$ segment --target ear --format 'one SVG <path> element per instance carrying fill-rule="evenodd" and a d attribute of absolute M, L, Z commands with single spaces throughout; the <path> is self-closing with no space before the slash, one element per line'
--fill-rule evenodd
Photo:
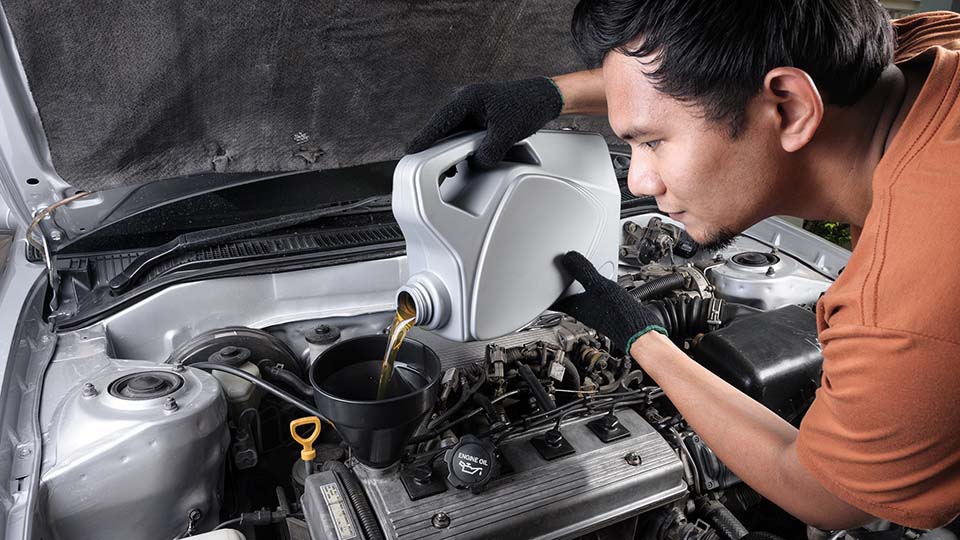
<path fill-rule="evenodd" d="M 764 80 L 763 94 L 767 103 L 774 107 L 779 129 L 781 145 L 786 152 L 796 152 L 808 144 L 813 137 L 823 118 L 824 110 L 823 102 L 819 92 L 811 77 L 805 71 L 792 67 L 778 67 L 768 72 Z"/>

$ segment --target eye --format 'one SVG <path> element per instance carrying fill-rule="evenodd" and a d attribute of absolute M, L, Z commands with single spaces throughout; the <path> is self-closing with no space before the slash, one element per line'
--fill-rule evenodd
<path fill-rule="evenodd" d="M 663 140 L 651 140 L 653 141 L 648 141 L 641 143 L 643 147 L 644 146 L 651 150 L 655 150 L 660 144 Z"/>

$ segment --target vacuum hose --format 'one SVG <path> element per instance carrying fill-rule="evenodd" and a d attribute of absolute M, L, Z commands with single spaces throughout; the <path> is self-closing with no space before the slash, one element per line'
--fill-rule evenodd
<path fill-rule="evenodd" d="M 668 275 L 653 279 L 629 291 L 630 294 L 639 301 L 649 300 L 663 297 L 666 294 L 674 290 L 686 288 L 686 279 L 681 273 L 674 273 Z"/>
<path fill-rule="evenodd" d="M 708 523 L 715 528 L 723 540 L 740 540 L 747 535 L 749 531 L 745 527 L 732 513 L 726 506 L 719 502 L 714 500 L 704 500 L 699 503 L 701 514 Z"/>
<path fill-rule="evenodd" d="M 263 377 L 275 382 L 280 382 L 292 389 L 305 398 L 312 399 L 314 392 L 312 386 L 306 383 L 293 373 L 285 369 L 272 360 L 264 359 L 257 363 Z"/>
<path fill-rule="evenodd" d="M 365 495 L 359 482 L 353 472 L 342 463 L 338 461 L 328 461 L 323 465 L 323 470 L 332 472 L 341 480 L 362 527 L 366 540 L 386 540 L 380 528 L 376 517 Z"/>
<path fill-rule="evenodd" d="M 518 363 L 518 370 L 521 377 L 529 388 L 535 399 L 543 412 L 554 410 L 556 406 L 550 398 L 546 390 L 532 371 L 530 367 L 522 363 Z"/>

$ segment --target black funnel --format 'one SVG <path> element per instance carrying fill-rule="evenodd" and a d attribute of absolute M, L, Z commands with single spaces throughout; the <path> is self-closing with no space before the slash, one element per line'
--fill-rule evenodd
<path fill-rule="evenodd" d="M 312 365 L 310 375 L 317 407 L 336 427 L 339 434 L 351 448 L 355 457 L 362 463 L 375 468 L 382 468 L 394 464 L 400 459 L 404 446 L 418 426 L 433 409 L 441 370 L 439 359 L 434 351 L 421 343 L 408 339 L 403 342 L 396 359 L 394 372 L 386 399 L 376 400 L 382 357 L 387 344 L 387 335 L 373 335 L 359 337 L 341 342 L 322 353 Z"/>

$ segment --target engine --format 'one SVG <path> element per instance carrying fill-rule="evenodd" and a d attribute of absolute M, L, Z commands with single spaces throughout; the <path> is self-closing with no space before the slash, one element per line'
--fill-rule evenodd
<path fill-rule="evenodd" d="M 309 372 L 325 351 L 350 338 L 384 333 L 392 314 L 384 312 L 314 318 L 258 327 L 223 326 L 182 339 L 162 333 L 153 344 L 124 336 L 122 320 L 63 335 L 46 388 L 43 416 L 46 461 L 42 480 L 50 539 L 104 538 L 102 516 L 116 516 L 112 526 L 126 538 L 176 538 L 196 535 L 217 525 L 243 529 L 259 538 L 324 539 L 379 538 L 575 538 L 726 539 L 739 522 L 730 512 L 748 516 L 762 500 L 721 463 L 649 377 L 603 335 L 562 313 L 547 311 L 522 330 L 488 342 L 456 343 L 415 327 L 407 337 L 436 352 L 441 370 L 434 403 L 402 449 L 399 460 L 384 467 L 364 466 L 333 429 L 323 427 L 315 444 L 316 455 L 306 468 L 288 427 L 315 400 Z M 772 245 L 744 235 L 718 252 L 701 252 L 677 224 L 652 214 L 624 221 L 619 283 L 636 298 L 657 308 L 678 345 L 697 361 L 789 421 L 799 423 L 819 383 L 821 357 L 812 306 L 833 280 L 825 271 Z M 159 359 L 148 353 L 166 347 L 172 352 Z"/>

